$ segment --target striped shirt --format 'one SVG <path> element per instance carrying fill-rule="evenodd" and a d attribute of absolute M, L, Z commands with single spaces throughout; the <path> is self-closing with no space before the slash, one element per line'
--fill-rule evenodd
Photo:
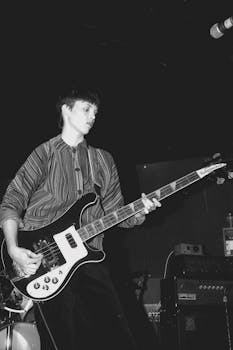
<path fill-rule="evenodd" d="M 115 163 L 110 153 L 101 149 L 88 146 L 93 170 L 93 177 L 91 173 L 90 163 L 88 157 L 87 144 L 85 140 L 75 148 L 71 147 L 64 142 L 60 134 L 55 137 L 41 144 L 31 153 L 8 186 L 4 195 L 0 208 L 0 226 L 2 227 L 3 222 L 10 218 L 18 221 L 20 229 L 30 231 L 48 225 L 56 220 L 60 217 L 78 200 L 87 193 L 94 191 L 94 183 L 99 187 L 100 193 L 101 203 L 98 201 L 93 205 L 87 208 L 83 214 L 82 221 L 84 225 L 102 217 L 124 205 L 124 200 L 122 195 L 118 173 Z M 126 220 L 119 225 L 122 227 L 132 227 L 138 221 L 133 217 Z M 98 248 L 102 247 L 103 234 L 94 238 L 91 243 Z"/>

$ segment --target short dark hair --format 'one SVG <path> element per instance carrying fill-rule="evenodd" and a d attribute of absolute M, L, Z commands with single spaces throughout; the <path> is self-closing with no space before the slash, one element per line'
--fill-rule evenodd
<path fill-rule="evenodd" d="M 94 105 L 98 108 L 99 108 L 100 104 L 100 100 L 99 96 L 97 92 L 86 89 L 82 89 L 72 88 L 72 89 L 68 91 L 59 97 L 56 106 L 56 108 L 59 114 L 59 117 L 58 124 L 61 129 L 63 124 L 63 119 L 61 111 L 61 109 L 64 104 L 70 107 L 71 108 L 73 107 L 76 101 L 81 101 L 88 102 Z"/>

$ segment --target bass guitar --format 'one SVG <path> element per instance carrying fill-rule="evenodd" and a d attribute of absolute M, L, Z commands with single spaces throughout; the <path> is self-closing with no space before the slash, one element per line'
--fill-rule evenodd
<path fill-rule="evenodd" d="M 116 225 L 128 218 L 143 210 L 144 206 L 141 198 L 112 212 L 82 227 L 82 215 L 85 209 L 96 202 L 98 199 L 96 193 L 88 193 L 70 207 L 60 218 L 48 225 L 39 229 L 28 231 L 18 231 L 18 240 L 19 246 L 43 254 L 42 263 L 34 275 L 27 275 L 23 274 L 19 267 L 13 262 L 8 254 L 5 238 L 2 242 L 1 247 L 1 257 L 4 268 L 11 282 L 15 288 L 27 298 L 37 301 L 45 301 L 54 297 L 63 290 L 76 270 L 82 265 L 88 263 L 97 263 L 105 259 L 105 254 L 103 250 L 98 250 L 88 245 L 88 241 L 95 236 Z M 169 196 L 196 182 L 216 170 L 225 166 L 225 162 L 208 166 L 192 172 L 146 195 L 150 199 L 156 198 L 160 201 Z"/>

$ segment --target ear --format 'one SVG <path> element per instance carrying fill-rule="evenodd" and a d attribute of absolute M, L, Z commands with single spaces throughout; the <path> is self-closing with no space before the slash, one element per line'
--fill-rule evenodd
<path fill-rule="evenodd" d="M 69 113 L 71 109 L 70 108 L 68 105 L 64 104 L 63 104 L 61 108 L 61 110 L 64 117 L 67 113 Z"/>

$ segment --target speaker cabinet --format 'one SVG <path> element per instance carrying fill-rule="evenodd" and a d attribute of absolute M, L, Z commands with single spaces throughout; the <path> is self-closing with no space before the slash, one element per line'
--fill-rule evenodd
<path fill-rule="evenodd" d="M 233 345 L 233 325 L 232 308 L 228 310 L 229 316 L 229 326 L 227 322 L 226 312 L 223 306 L 180 306 L 172 313 L 165 310 L 160 314 L 160 335 L 162 346 L 162 350 L 205 350 L 209 349 L 214 350 L 227 350 L 232 348 L 229 344 Z"/>

